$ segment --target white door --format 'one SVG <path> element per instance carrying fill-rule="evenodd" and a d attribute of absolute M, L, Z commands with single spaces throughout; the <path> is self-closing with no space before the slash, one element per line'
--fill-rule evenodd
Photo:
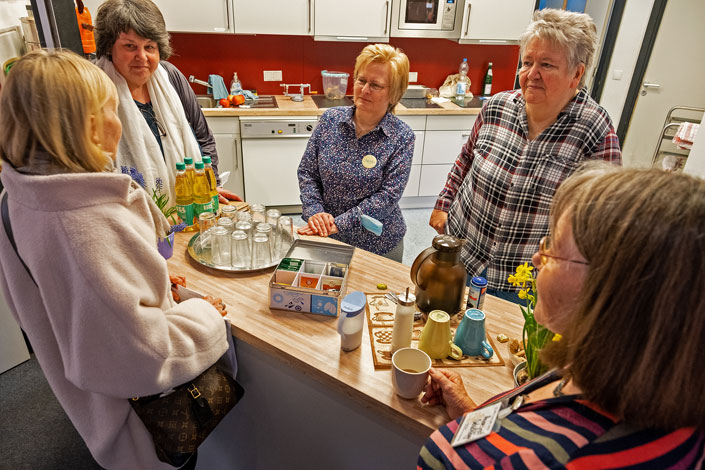
<path fill-rule="evenodd" d="M 535 4 L 535 0 L 466 0 L 462 24 L 460 40 L 468 40 L 478 42 L 516 42 L 531 20 Z"/>
<path fill-rule="evenodd" d="M 308 140 L 307 138 L 274 138 L 270 139 L 242 139 L 242 150 L 245 192 L 245 200 L 251 204 L 258 203 L 267 206 L 278 206 L 297 205 L 301 204 L 297 172 L 301 158 L 305 151 Z"/>
<path fill-rule="evenodd" d="M 662 20 L 643 80 L 641 88 L 623 144 L 623 159 L 625 166 L 649 166 L 659 140 L 658 138 L 668 111 L 675 106 L 705 107 L 705 88 L 702 77 L 705 76 L 705 63 L 702 59 L 702 47 L 705 43 L 705 28 L 702 23 L 705 16 L 705 2 L 701 0 L 679 0 L 667 2 Z"/>
<path fill-rule="evenodd" d="M 268 34 L 291 35 L 313 35 L 312 0 L 233 0 L 234 18 L 234 33 L 239 34 Z"/>
<path fill-rule="evenodd" d="M 342 39 L 355 37 L 363 40 L 375 38 L 389 38 L 391 0 L 356 0 L 352 2 L 348 0 L 315 0 L 315 35 Z"/>

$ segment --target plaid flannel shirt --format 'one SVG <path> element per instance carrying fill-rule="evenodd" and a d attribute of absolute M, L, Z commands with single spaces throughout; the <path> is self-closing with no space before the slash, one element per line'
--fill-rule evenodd
<path fill-rule="evenodd" d="M 618 139 L 608 115 L 583 89 L 570 102 L 559 115 L 556 121 L 533 140 L 529 140 L 529 132 L 525 101 L 520 90 L 499 93 L 491 98 L 481 110 L 468 139 L 449 174 L 445 187 L 439 195 L 435 208 L 449 213 L 446 232 L 466 240 L 460 257 L 470 275 L 477 275 L 487 268 L 488 288 L 505 291 L 519 290 L 507 283 L 507 278 L 519 264 L 530 261 L 542 237 L 549 233 L 549 209 L 554 194 L 560 184 L 586 160 L 602 160 L 621 165 L 621 153 Z"/>

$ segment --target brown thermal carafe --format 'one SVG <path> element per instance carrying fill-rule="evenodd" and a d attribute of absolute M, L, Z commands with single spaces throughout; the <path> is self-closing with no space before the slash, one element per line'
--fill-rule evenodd
<path fill-rule="evenodd" d="M 448 235 L 439 235 L 434 238 L 432 246 L 420 253 L 413 263 L 410 274 L 412 282 L 416 285 L 416 304 L 421 311 L 427 314 L 433 310 L 442 310 L 452 315 L 464 308 L 464 297 L 467 275 L 464 265 L 460 261 L 461 250 L 464 240 Z"/>

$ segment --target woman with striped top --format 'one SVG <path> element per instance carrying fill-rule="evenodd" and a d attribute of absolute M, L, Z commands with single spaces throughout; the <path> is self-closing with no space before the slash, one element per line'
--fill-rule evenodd
<path fill-rule="evenodd" d="M 550 235 L 544 239 L 532 262 L 538 267 L 536 320 L 563 337 L 542 351 L 542 358 L 556 369 L 526 386 L 493 399 L 479 408 L 498 401 L 509 411 L 488 436 L 456 446 L 450 445 L 464 414 L 476 407 L 457 374 L 434 369 L 422 401 L 444 405 L 453 421 L 433 433 L 420 452 L 417 469 L 597 469 L 612 468 L 647 469 L 679 469 L 702 468 L 705 464 L 705 375 L 700 364 L 705 336 L 705 298 L 696 286 L 705 286 L 705 181 L 686 175 L 639 169 L 624 170 L 599 168 L 588 170 L 569 178 L 557 191 L 551 210 Z"/>

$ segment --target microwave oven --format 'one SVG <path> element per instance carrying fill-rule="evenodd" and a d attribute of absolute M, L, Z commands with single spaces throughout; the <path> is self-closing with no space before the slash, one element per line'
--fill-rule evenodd
<path fill-rule="evenodd" d="M 393 0 L 391 37 L 445 38 L 456 39 L 460 38 L 460 33 L 465 0 Z"/>

